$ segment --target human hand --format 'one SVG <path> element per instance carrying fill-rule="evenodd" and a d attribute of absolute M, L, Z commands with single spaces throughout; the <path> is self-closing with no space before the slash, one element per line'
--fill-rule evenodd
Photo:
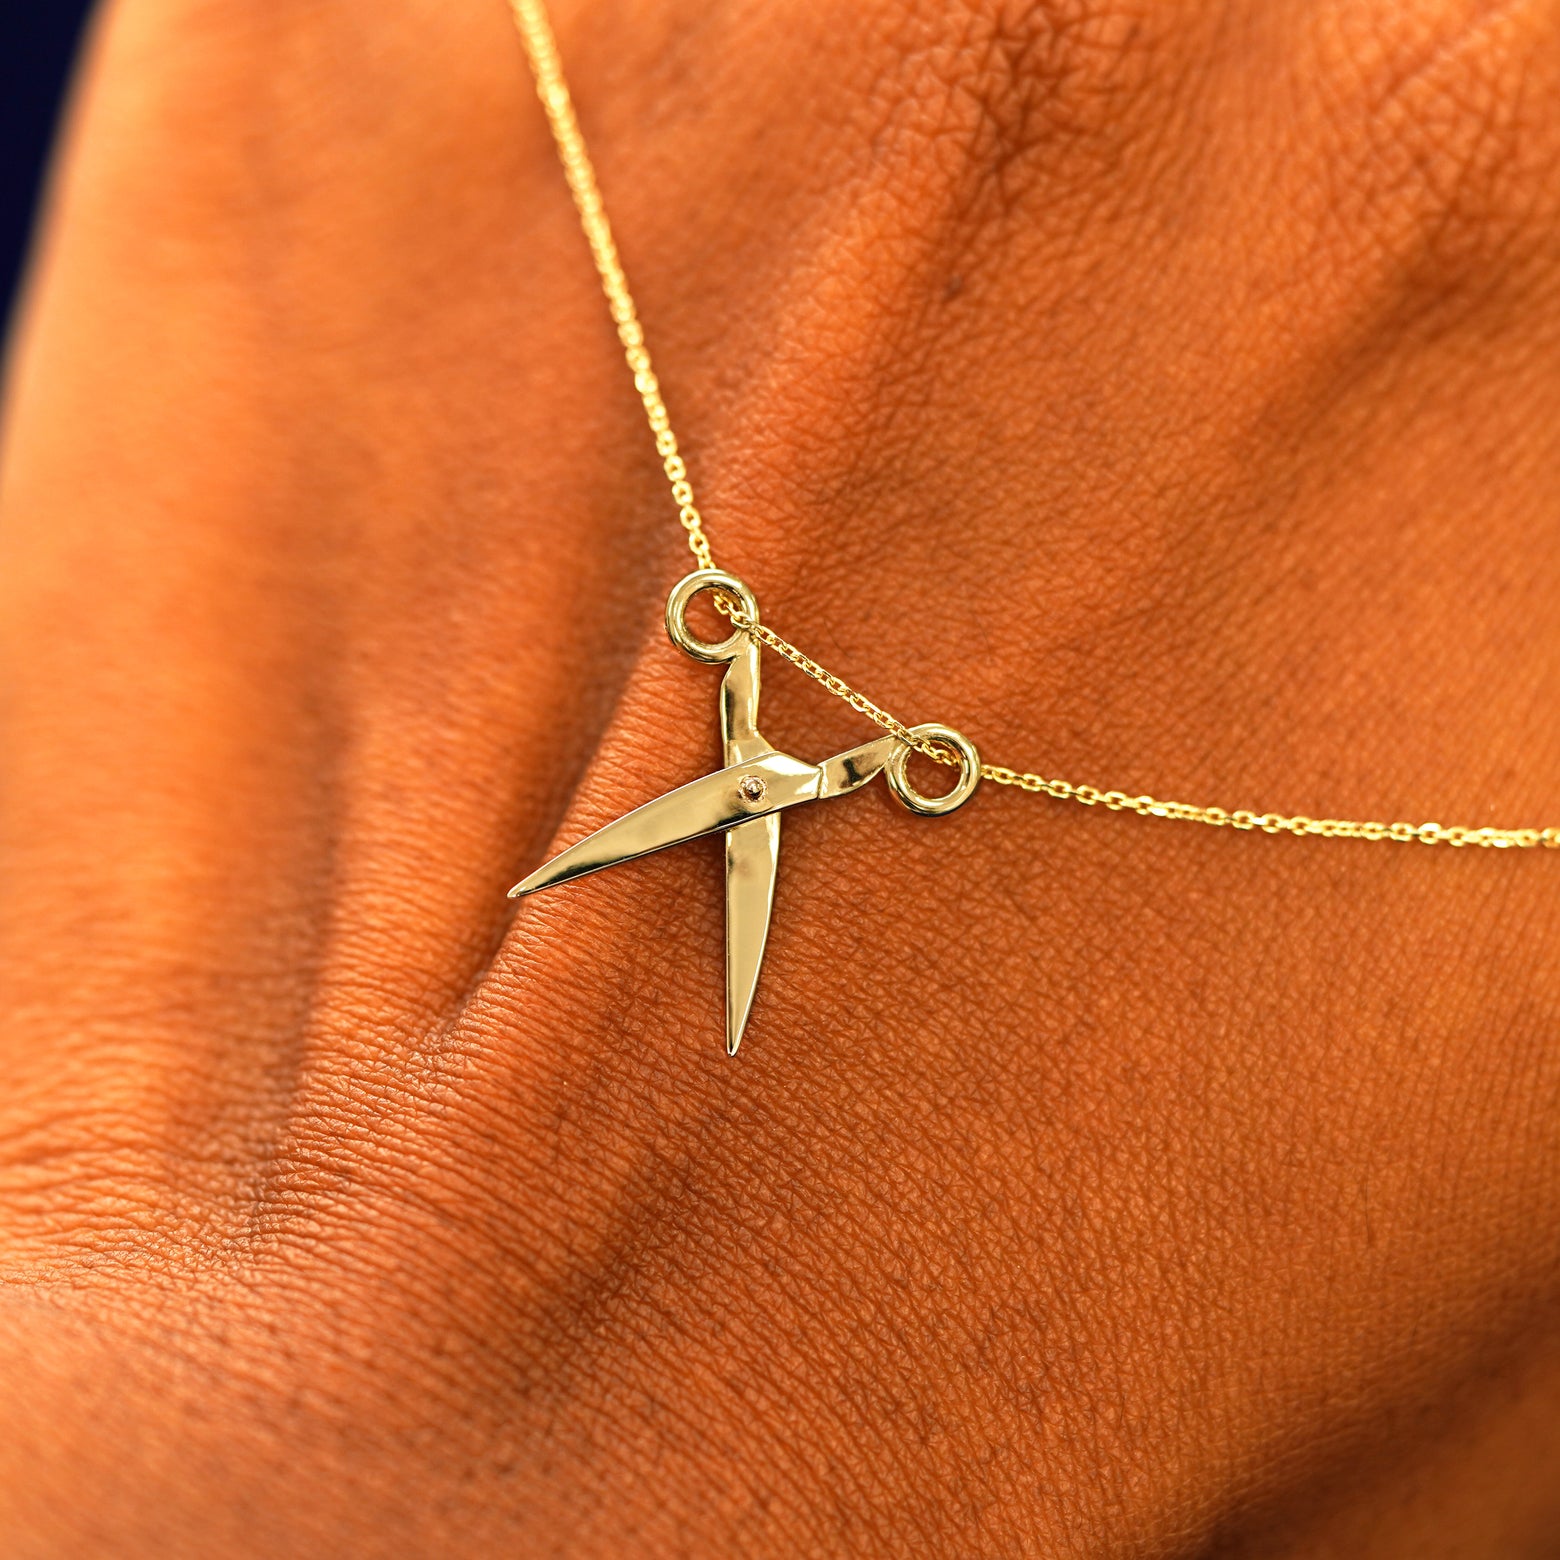
<path fill-rule="evenodd" d="M 11 384 L 0 566 L 0 991 L 6 1010 L 0 1161 L 7 1420 L 0 1505 L 9 1555 L 950 1554 L 1524 1555 L 1554 1537 L 1556 1473 L 1556 858 L 1240 835 L 1094 812 L 989 788 L 949 821 L 912 820 L 873 791 L 789 821 L 777 913 L 753 1027 L 734 1063 L 721 1054 L 719 846 L 682 848 L 511 910 L 503 890 L 561 843 L 712 765 L 714 678 L 665 646 L 658 604 L 688 562 L 503 8 L 120 0 L 91 73 Z M 1551 5 L 864 4 L 656 5 L 560 6 L 560 43 L 720 561 L 751 583 L 769 620 L 901 715 L 959 726 L 995 761 L 1237 808 L 1542 824 L 1560 812 L 1555 250 L 1560 18 Z M 765 734 L 811 758 L 872 733 L 778 666 L 765 682 Z"/>

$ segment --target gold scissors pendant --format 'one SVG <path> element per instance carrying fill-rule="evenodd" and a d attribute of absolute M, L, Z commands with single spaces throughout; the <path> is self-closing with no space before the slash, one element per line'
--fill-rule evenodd
<path fill-rule="evenodd" d="M 912 736 L 941 743 L 958 755 L 959 780 L 946 795 L 928 799 L 912 787 L 905 770 L 911 747 L 898 736 L 887 735 L 813 765 L 774 750 L 757 732 L 761 647 L 744 626 L 716 645 L 697 638 L 686 624 L 687 607 L 698 593 L 714 589 L 738 601 L 748 623 L 758 623 L 757 600 L 743 583 L 723 571 L 699 570 L 679 581 L 668 597 L 665 626 L 674 644 L 699 661 L 728 664 L 719 699 L 725 767 L 649 801 L 569 847 L 508 891 L 511 898 L 527 895 L 698 837 L 724 831 L 726 850 L 726 1050 L 734 1056 L 745 1030 L 764 955 L 774 898 L 782 810 L 804 803 L 832 799 L 858 790 L 883 770 L 897 800 L 923 816 L 946 816 L 969 799 L 981 777 L 975 746 L 953 729 L 933 723 L 912 728 Z"/>

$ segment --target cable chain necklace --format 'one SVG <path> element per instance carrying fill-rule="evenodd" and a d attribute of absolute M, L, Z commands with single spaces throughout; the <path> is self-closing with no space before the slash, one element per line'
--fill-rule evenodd
<path fill-rule="evenodd" d="M 648 420 L 690 548 L 703 573 L 716 571 L 711 548 L 653 367 L 614 240 L 594 170 L 577 121 L 544 0 L 508 0 L 621 343 Z M 1053 778 L 988 762 L 979 765 L 980 776 L 994 783 L 1067 800 L 1153 817 L 1276 834 L 1503 848 L 1560 847 L 1560 828 L 1503 828 L 1319 818 L 1170 801 Z M 948 744 L 917 733 L 744 609 L 728 592 L 718 592 L 715 603 L 737 628 L 778 654 L 897 739 L 943 764 L 957 766 L 960 760 Z"/>

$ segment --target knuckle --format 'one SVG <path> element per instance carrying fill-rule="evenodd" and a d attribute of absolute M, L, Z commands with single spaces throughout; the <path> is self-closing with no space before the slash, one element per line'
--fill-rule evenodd
<path fill-rule="evenodd" d="M 1176 48 L 1176 8 L 1164 0 L 963 0 L 955 6 L 915 6 L 895 42 L 895 72 L 888 89 L 894 112 L 909 112 L 915 129 L 949 149 L 943 165 L 951 184 L 955 219 L 969 224 L 1031 214 L 1060 195 L 1124 186 L 1135 149 L 1162 141 L 1175 116 L 1176 83 L 1184 78 L 1195 51 Z"/>

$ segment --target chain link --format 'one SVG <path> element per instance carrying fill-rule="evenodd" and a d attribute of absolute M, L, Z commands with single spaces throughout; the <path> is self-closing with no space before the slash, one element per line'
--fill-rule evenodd
<path fill-rule="evenodd" d="M 581 133 L 543 0 L 511 0 L 512 13 L 535 77 L 537 91 L 545 111 L 569 187 L 608 302 L 610 314 L 654 439 L 688 544 L 702 570 L 715 568 L 707 534 L 651 360 L 606 212 L 593 165 Z"/>
<path fill-rule="evenodd" d="M 632 378 L 644 408 L 689 547 L 702 570 L 715 569 L 712 550 L 660 388 L 564 75 L 544 0 L 508 0 Z M 1263 833 L 1509 849 L 1560 848 L 1560 828 L 1485 828 L 1318 818 L 1173 802 L 1048 777 L 982 762 L 981 775 L 996 784 L 1115 811 Z M 733 599 L 715 592 L 715 605 L 730 620 L 872 722 L 938 763 L 957 767 L 959 760 L 949 748 L 914 736 L 909 727 L 769 627 L 750 619 Z"/>
<path fill-rule="evenodd" d="M 1266 813 L 1162 800 L 1147 794 L 1133 795 L 1016 770 L 1006 766 L 982 762 L 981 777 L 997 784 L 1114 811 L 1263 833 L 1494 848 L 1560 848 L 1560 827 L 1512 829 L 1364 821 Z M 751 621 L 742 611 L 729 607 L 725 615 L 762 643 L 800 669 L 864 717 L 940 764 L 958 767 L 958 756 L 941 744 L 916 738 L 907 726 L 767 626 Z"/>

